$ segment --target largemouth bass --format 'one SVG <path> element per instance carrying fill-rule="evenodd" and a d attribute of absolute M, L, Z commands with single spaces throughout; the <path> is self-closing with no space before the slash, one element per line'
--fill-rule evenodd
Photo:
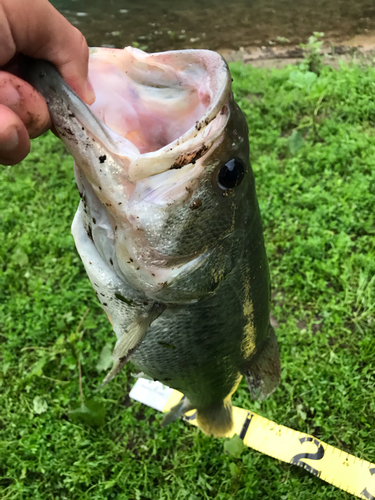
<path fill-rule="evenodd" d="M 46 99 L 55 129 L 75 160 L 75 175 L 81 199 L 72 227 L 75 243 L 92 285 L 112 324 L 118 340 L 114 352 L 114 366 L 105 379 L 105 383 L 116 375 L 129 359 L 146 375 L 182 392 L 186 397 L 163 418 L 165 425 L 190 410 L 196 408 L 198 424 L 206 434 L 225 436 L 233 427 L 231 398 L 241 379 L 245 375 L 252 397 L 261 399 L 272 393 L 279 383 L 280 367 L 278 344 L 269 320 L 270 291 L 268 266 L 262 232 L 261 219 L 249 157 L 248 131 L 245 118 L 233 99 L 230 73 L 224 60 L 216 53 L 204 50 L 190 50 L 148 54 L 133 48 L 120 49 L 91 49 L 89 75 L 96 93 L 96 101 L 89 109 L 74 93 L 50 64 L 40 61 L 29 67 L 28 79 Z"/>

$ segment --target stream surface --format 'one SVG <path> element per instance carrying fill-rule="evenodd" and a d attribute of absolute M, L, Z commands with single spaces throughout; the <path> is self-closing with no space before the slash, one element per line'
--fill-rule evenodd
<path fill-rule="evenodd" d="M 271 46 L 275 44 L 294 45 L 305 42 L 314 31 L 324 32 L 325 38 L 337 42 L 359 35 L 364 35 L 375 32 L 375 0 L 369 0 L 191 0 L 140 0 L 136 2 L 127 0 L 52 0 L 53 5 L 71 22 L 81 30 L 86 37 L 90 46 L 106 46 L 122 48 L 127 45 L 137 46 L 149 52 L 185 48 L 206 48 L 216 50 L 230 49 L 236 50 L 241 47 L 258 46 Z"/>

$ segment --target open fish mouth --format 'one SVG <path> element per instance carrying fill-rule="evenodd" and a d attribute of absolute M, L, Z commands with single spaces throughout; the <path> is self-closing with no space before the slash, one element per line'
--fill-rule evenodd
<path fill-rule="evenodd" d="M 128 47 L 121 51 L 110 49 L 90 49 L 90 77 L 94 85 L 97 98 L 91 108 L 95 115 L 113 131 L 133 144 L 142 155 L 162 149 L 163 156 L 167 153 L 166 147 L 175 148 L 197 137 L 200 130 L 206 127 L 218 116 L 228 97 L 230 86 L 229 73 L 225 62 L 218 54 L 204 50 L 177 51 L 164 53 L 150 54 Z M 177 158 L 171 166 L 178 168 L 195 160 L 207 147 L 200 145 L 185 152 L 184 157 Z"/>
<path fill-rule="evenodd" d="M 79 165 L 78 147 L 83 141 L 97 156 L 93 168 L 99 172 L 97 163 L 109 160 L 108 153 L 121 168 L 121 181 L 134 182 L 171 169 L 179 169 L 189 164 L 194 164 L 206 154 L 222 131 L 228 119 L 228 102 L 231 90 L 230 74 L 224 60 L 219 54 L 206 50 L 193 50 L 148 54 L 138 49 L 128 47 L 122 50 L 105 48 L 91 49 L 89 73 L 96 93 L 96 101 L 91 107 L 91 112 L 63 81 L 51 81 L 49 77 L 33 82 L 43 95 L 58 94 L 65 100 L 66 108 L 64 113 L 60 101 L 58 113 L 54 113 L 53 104 L 50 108 L 54 124 Z M 93 137 L 97 143 L 93 149 Z M 100 145 L 105 146 L 101 154 Z"/>
<path fill-rule="evenodd" d="M 27 78 L 44 96 L 59 94 L 66 102 L 66 113 L 54 113 L 53 104 L 50 108 L 56 126 L 60 131 L 66 144 L 72 142 L 70 149 L 74 149 L 74 143 L 87 139 L 87 135 L 95 136 L 99 143 L 104 144 L 123 166 L 127 179 L 132 182 L 173 168 L 177 169 L 196 161 L 206 153 L 227 122 L 227 105 L 231 92 L 231 78 L 226 62 L 219 54 L 208 50 L 190 50 L 148 54 L 136 48 L 126 47 L 125 49 L 95 48 L 90 49 L 90 78 L 95 89 L 96 101 L 90 108 L 97 121 L 77 96 L 72 96 L 70 88 L 61 80 L 51 80 L 47 71 L 43 78 L 42 71 Z M 84 133 L 79 133 L 79 125 Z"/>
<path fill-rule="evenodd" d="M 128 47 L 121 51 L 114 49 L 91 49 L 90 66 L 90 76 L 96 92 L 97 98 L 91 109 L 101 122 L 109 127 L 112 138 L 117 143 L 127 179 L 132 183 L 169 170 L 179 169 L 187 165 L 192 165 L 205 156 L 220 135 L 228 120 L 228 109 L 226 105 L 229 98 L 231 81 L 226 63 L 218 54 L 204 50 L 195 50 L 148 54 L 136 49 Z"/>

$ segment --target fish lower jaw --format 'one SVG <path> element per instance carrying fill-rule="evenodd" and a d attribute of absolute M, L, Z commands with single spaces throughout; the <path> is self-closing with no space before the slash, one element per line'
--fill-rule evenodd
<path fill-rule="evenodd" d="M 194 303 L 203 298 L 210 296 L 213 292 L 205 290 L 201 290 L 199 284 L 196 285 L 192 284 L 191 274 L 199 269 L 207 260 L 211 256 L 211 251 L 207 251 L 202 254 L 182 264 L 178 264 L 174 263 L 167 266 L 150 266 L 149 261 L 145 261 L 133 259 L 128 259 L 120 266 L 124 280 L 130 286 L 134 289 L 140 291 L 153 300 L 166 303 L 183 304 L 189 304 Z"/>
<path fill-rule="evenodd" d="M 130 264 L 126 263 L 126 265 L 121 267 L 122 273 L 127 284 L 133 288 L 144 293 L 151 298 L 162 301 L 165 296 L 170 294 L 168 289 L 174 282 L 176 277 L 175 268 L 161 268 L 147 267 L 134 261 Z M 179 295 L 177 291 L 175 295 L 175 301 L 179 302 Z M 188 302 L 194 301 L 189 299 Z"/>

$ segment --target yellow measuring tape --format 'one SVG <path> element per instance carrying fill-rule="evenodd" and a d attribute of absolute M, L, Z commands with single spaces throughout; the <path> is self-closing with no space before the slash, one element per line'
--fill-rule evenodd
<path fill-rule="evenodd" d="M 291 463 L 303 468 L 317 477 L 339 488 L 360 498 L 371 500 L 375 500 L 375 464 L 355 457 L 315 438 L 316 437 L 277 424 L 248 410 L 234 407 L 234 427 L 227 437 L 232 437 L 236 434 L 242 439 L 245 445 L 267 455 L 287 463 Z M 166 412 L 180 401 L 184 394 L 164 386 L 158 382 L 149 381 L 142 379 L 138 379 L 130 394 L 132 398 L 156 409 Z M 184 420 L 197 427 L 195 410 L 184 415 Z"/>

